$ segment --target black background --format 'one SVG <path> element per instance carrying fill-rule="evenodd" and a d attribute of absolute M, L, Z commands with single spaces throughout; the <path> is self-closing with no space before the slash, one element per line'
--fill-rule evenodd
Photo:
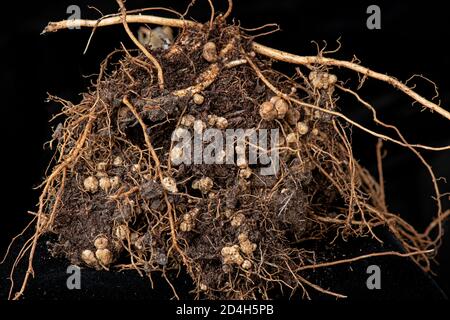
<path fill-rule="evenodd" d="M 1 21 L 0 55 L 1 59 L 1 124 L 3 187 L 1 192 L 2 214 L 0 221 L 0 252 L 4 251 L 11 238 L 23 228 L 28 218 L 26 211 L 34 209 L 39 192 L 31 189 L 39 184 L 52 154 L 42 146 L 51 136 L 49 120 L 60 106 L 45 103 L 46 92 L 77 102 L 90 81 L 86 76 L 96 73 L 101 60 L 122 42 L 132 47 L 121 26 L 98 29 L 87 52 L 82 54 L 91 30 L 61 31 L 55 34 L 39 35 L 48 21 L 55 21 L 67 18 L 66 8 L 72 4 L 80 5 L 82 18 L 97 18 L 100 14 L 86 5 L 93 5 L 106 14 L 117 12 L 116 1 L 56 1 L 12 2 L 13 8 L 4 9 Z M 283 31 L 258 39 L 261 43 L 302 55 L 316 54 L 316 46 L 310 42 L 327 40 L 330 50 L 337 46 L 336 39 L 341 38 L 342 48 L 333 57 L 349 60 L 355 55 L 368 67 L 404 80 L 415 74 L 422 74 L 434 80 L 439 87 L 441 104 L 449 110 L 450 102 L 450 59 L 446 43 L 450 37 L 450 20 L 443 1 L 428 1 L 415 4 L 405 1 L 386 2 L 378 1 L 341 2 L 335 1 L 242 1 L 236 1 L 232 16 L 246 28 L 256 27 L 268 23 L 278 23 Z M 432 186 L 425 170 L 415 158 L 404 149 L 386 144 L 388 154 L 385 160 L 386 188 L 388 204 L 391 211 L 399 213 L 422 231 L 436 210 L 432 198 Z M 381 119 L 396 124 L 410 141 L 437 146 L 450 144 L 449 124 L 438 115 L 422 112 L 418 105 L 412 106 L 411 100 L 384 84 L 369 79 L 360 93 L 377 108 Z M 374 153 L 376 140 L 354 129 L 353 140 L 354 152 L 357 159 L 376 175 Z M 436 281 L 450 295 L 450 237 L 446 234 L 435 268 Z M 423 152 L 439 176 L 450 178 L 450 152 Z M 339 105 L 344 113 L 366 125 L 370 125 L 370 116 L 351 99 L 341 99 Z M 163 5 L 184 13 L 188 1 L 148 1 L 128 0 L 127 9 Z M 367 8 L 372 3 L 381 7 L 382 30 L 368 30 L 366 26 Z M 199 21 L 209 20 L 209 7 L 206 0 L 198 0 L 188 15 Z M 434 95 L 433 87 L 425 81 L 417 80 L 417 90 L 429 98 Z M 226 0 L 215 0 L 216 11 L 226 10 Z M 279 63 L 279 68 L 288 72 L 294 72 L 287 66 Z M 349 78 L 350 73 L 337 73 L 344 79 Z M 353 76 L 348 84 L 355 84 L 358 78 Z M 448 185 L 441 184 L 444 191 L 450 192 Z M 448 208 L 448 195 L 443 204 Z"/>

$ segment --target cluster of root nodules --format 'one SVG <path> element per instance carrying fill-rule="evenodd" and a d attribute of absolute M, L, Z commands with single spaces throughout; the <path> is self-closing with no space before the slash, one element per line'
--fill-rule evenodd
<path fill-rule="evenodd" d="M 303 107 L 299 101 L 328 110 L 335 110 L 334 87 L 337 79 L 322 66 L 303 74 L 299 69 L 294 77 L 288 77 L 274 70 L 270 61 L 251 53 L 248 37 L 243 37 L 239 27 L 217 23 L 212 30 L 184 29 L 168 49 L 149 50 L 161 64 L 164 77 L 164 90 L 160 87 L 155 68 L 141 51 L 124 49 L 113 52 L 102 65 L 98 80 L 78 105 L 52 97 L 62 103 L 64 120 L 56 129 L 53 142 L 58 144 L 55 167 L 45 182 L 38 231 L 56 233 L 57 239 L 51 246 L 53 254 L 67 257 L 72 263 L 100 269 L 135 269 L 143 275 L 158 271 L 166 273 L 184 268 L 195 282 L 194 296 L 201 298 L 270 298 L 272 289 L 321 289 L 302 278 L 302 268 L 315 262 L 315 253 L 302 247 L 302 240 L 333 238 L 337 230 L 342 237 L 372 233 L 371 227 L 383 220 L 379 186 L 353 159 L 344 126 L 330 114 Z M 180 156 L 171 143 L 172 133 L 178 128 L 200 131 L 212 127 L 219 129 L 279 129 L 280 137 L 276 148 L 279 153 L 279 171 L 274 175 L 262 175 L 261 168 L 267 165 L 249 164 L 243 159 L 234 164 L 173 164 L 174 157 Z"/>

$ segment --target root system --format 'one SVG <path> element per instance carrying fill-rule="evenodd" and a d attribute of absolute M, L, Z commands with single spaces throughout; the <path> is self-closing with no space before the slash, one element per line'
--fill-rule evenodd
<path fill-rule="evenodd" d="M 150 277 L 156 270 L 165 274 L 184 268 L 195 282 L 194 298 L 271 299 L 273 290 L 279 288 L 289 294 L 299 290 L 307 297 L 310 289 L 338 297 L 346 296 L 318 286 L 304 278 L 305 270 L 350 262 L 372 256 L 355 257 L 347 260 L 316 260 L 316 253 L 302 245 L 307 240 L 370 236 L 377 238 L 375 227 L 384 226 L 403 244 L 405 252 L 386 252 L 380 254 L 408 256 L 428 272 L 442 233 L 442 222 L 450 213 L 442 208 L 435 175 L 419 151 L 425 149 L 438 152 L 450 147 L 432 147 L 408 143 L 397 129 L 378 120 L 375 110 L 333 73 L 333 67 L 342 67 L 357 72 L 363 79 L 370 77 L 386 82 L 405 93 L 425 107 L 449 119 L 447 111 L 420 96 L 398 80 L 369 70 L 356 63 L 325 58 L 323 50 L 313 57 L 296 56 L 257 44 L 238 26 L 225 22 L 230 13 L 214 16 L 205 24 L 146 15 L 128 15 L 122 3 L 118 1 L 121 12 L 95 21 L 74 20 L 50 23 L 44 32 L 53 32 L 76 23 L 84 27 L 96 28 L 121 23 L 138 49 L 122 48 L 111 53 L 102 64 L 96 81 L 77 105 L 53 96 L 49 98 L 62 104 L 61 120 L 50 143 L 56 150 L 50 173 L 44 181 L 34 222 L 35 234 L 26 244 L 16 261 L 29 258 L 29 267 L 24 282 L 17 292 L 11 288 L 11 298 L 20 298 L 33 271 L 32 263 L 37 240 L 45 233 L 54 233 L 58 240 L 50 245 L 53 255 L 66 257 L 74 264 L 100 269 L 122 270 L 131 269 Z M 173 164 L 177 153 L 170 138 L 179 127 L 192 132 L 211 127 L 221 129 L 279 129 L 280 139 L 276 148 L 281 158 L 277 175 L 261 175 L 260 167 L 242 162 L 235 164 Z M 417 155 L 427 169 L 434 184 L 437 209 L 436 218 L 424 232 L 419 232 L 397 215 L 389 212 L 385 204 L 380 146 L 383 140 L 400 145 Z M 375 178 L 354 159 L 349 136 L 353 125 L 381 139 L 378 148 L 379 177 Z M 140 43 L 130 30 L 128 23 L 151 23 L 178 28 L 178 35 L 167 48 L 156 48 Z M 387 136 L 370 130 L 342 114 L 336 98 L 341 94 L 351 94 L 362 106 L 371 109 L 375 123 L 392 129 L 393 135 Z M 272 68 L 273 59 L 298 65 L 295 76 L 290 77 Z"/>

